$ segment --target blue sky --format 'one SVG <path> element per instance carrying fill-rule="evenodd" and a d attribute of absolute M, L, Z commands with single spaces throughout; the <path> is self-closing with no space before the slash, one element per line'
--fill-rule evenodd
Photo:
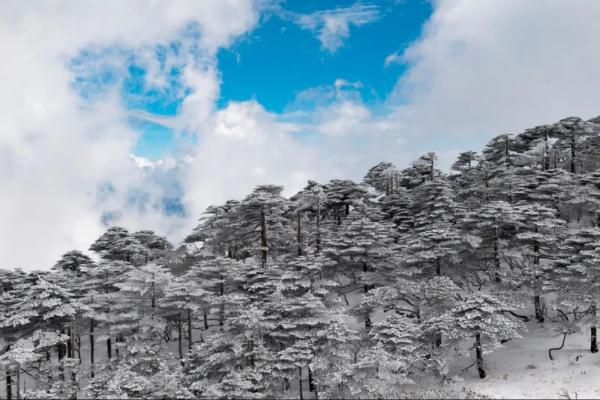
<path fill-rule="evenodd" d="M 353 91 L 365 105 L 375 110 L 383 104 L 407 67 L 402 61 L 385 64 L 390 55 L 402 53 L 403 49 L 418 38 L 424 23 L 432 14 L 432 4 L 428 1 L 422 0 L 364 3 L 353 1 L 312 1 L 290 0 L 281 3 L 263 14 L 258 24 L 236 40 L 231 46 L 220 48 L 215 58 L 220 79 L 220 93 L 215 107 L 221 109 L 232 101 L 255 100 L 270 112 L 311 111 L 329 100 L 303 102 L 298 95 L 312 88 L 330 86 L 337 80 L 344 80 L 353 84 Z M 118 47 L 84 49 L 70 63 L 74 73 L 73 85 L 85 100 L 100 97 L 109 89 L 116 89 L 126 108 L 161 117 L 175 117 L 180 110 L 182 102 L 189 93 L 181 79 L 183 64 L 167 63 L 169 56 L 179 56 L 183 51 L 180 41 L 154 46 L 152 51 L 166 79 L 160 88 L 147 85 L 148 72 L 143 60 Z M 180 134 L 169 127 L 153 121 L 133 117 L 128 120 L 131 127 L 139 132 L 139 138 L 133 150 L 134 154 L 152 160 L 157 160 L 176 153 L 181 147 Z M 320 16 L 357 9 L 364 15 L 363 20 L 348 24 L 349 32 L 334 49 L 325 48 L 318 36 Z M 318 24 L 310 28 L 310 18 Z M 308 23 L 301 18 L 309 19 Z"/>

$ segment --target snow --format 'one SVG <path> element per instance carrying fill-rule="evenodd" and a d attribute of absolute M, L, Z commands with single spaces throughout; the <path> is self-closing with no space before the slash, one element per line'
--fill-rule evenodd
<path fill-rule="evenodd" d="M 528 325 L 529 332 L 525 333 L 523 339 L 516 339 L 505 343 L 505 347 L 485 356 L 488 375 L 484 380 L 479 379 L 475 368 L 471 368 L 462 375 L 465 387 L 481 394 L 495 398 L 574 398 L 600 398 L 600 353 L 590 354 L 589 332 L 579 333 L 568 335 L 563 350 L 553 351 L 554 361 L 550 360 L 548 353 L 549 348 L 559 347 L 562 341 L 562 334 L 553 329 L 552 323 L 539 324 L 531 321 Z M 473 360 L 462 360 L 454 367 L 463 369 Z"/>

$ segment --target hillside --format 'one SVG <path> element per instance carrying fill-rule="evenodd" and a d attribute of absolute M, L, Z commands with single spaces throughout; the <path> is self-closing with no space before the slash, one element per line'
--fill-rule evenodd
<path fill-rule="evenodd" d="M 505 134 L 492 138 L 482 150 L 460 153 L 449 174 L 438 169 L 436 153 L 427 153 L 402 170 L 385 161 L 368 170 L 362 182 L 338 179 L 325 183 L 309 181 L 306 187 L 289 198 L 282 196 L 283 186 L 261 184 L 245 197 L 209 206 L 183 244 L 176 248 L 157 232 L 112 226 L 86 249 L 71 250 L 39 272 L 0 269 L 0 365 L 6 398 L 273 398 L 339 398 L 456 397 L 553 398 L 598 397 L 600 390 L 595 378 L 600 368 L 597 334 L 600 284 L 600 126 L 596 120 L 586 121 L 572 117 L 514 135 Z M 549 359 L 548 348 L 559 347 L 564 333 L 567 343 Z"/>

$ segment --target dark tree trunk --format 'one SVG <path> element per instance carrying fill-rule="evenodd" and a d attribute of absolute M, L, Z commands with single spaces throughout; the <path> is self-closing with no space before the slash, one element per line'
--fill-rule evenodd
<path fill-rule="evenodd" d="M 66 354 L 66 344 L 63 342 L 61 342 L 57 344 L 57 355 L 59 363 L 65 356 Z M 61 331 L 61 333 L 64 333 L 64 331 Z"/>
<path fill-rule="evenodd" d="M 253 352 L 254 348 L 253 341 L 252 339 L 248 339 L 247 344 L 247 350 L 249 355 L 248 362 L 251 368 L 254 368 L 255 366 L 255 361 Z"/>
<path fill-rule="evenodd" d="M 540 293 L 542 289 L 542 284 L 539 276 L 536 276 L 534 282 L 534 303 L 536 319 L 541 323 L 543 323 L 545 319 L 544 318 L 543 311 L 541 303 L 541 298 Z M 535 241 L 533 246 L 534 254 L 534 258 L 533 262 L 535 266 L 539 265 L 540 261 L 539 250 L 540 252 L 540 245 L 538 241 Z M 537 226 L 535 230 L 536 234 L 538 231 Z"/>
<path fill-rule="evenodd" d="M 11 371 L 7 369 L 6 372 L 6 395 L 7 400 L 12 400 L 12 378 Z"/>
<path fill-rule="evenodd" d="M 107 356 L 109 361 L 111 360 L 112 356 L 112 344 L 110 336 L 109 336 L 106 341 L 107 351 Z"/>
<path fill-rule="evenodd" d="M 442 344 L 442 334 L 440 333 L 435 333 L 434 343 L 434 347 L 437 348 L 439 348 Z"/>
<path fill-rule="evenodd" d="M 597 333 L 597 328 L 595 325 L 591 327 L 590 349 L 591 353 L 595 353 L 598 352 Z M 595 319 L 597 311 L 597 308 L 595 304 L 593 304 L 591 310 L 593 318 Z"/>
<path fill-rule="evenodd" d="M 505 135 L 505 163 L 506 169 L 507 171 L 511 164 L 510 161 L 510 145 L 509 136 L 507 135 Z"/>
<path fill-rule="evenodd" d="M 370 314 L 368 310 L 367 310 L 364 317 L 365 319 L 365 328 L 368 332 L 372 326 L 372 322 L 370 318 Z M 370 291 L 373 287 L 373 285 L 371 285 L 365 284 L 364 286 L 363 284 L 363 289 L 364 293 L 366 293 Z M 366 261 L 363 265 L 363 272 L 367 272 L 369 269 L 367 262 Z"/>
<path fill-rule="evenodd" d="M 155 291 L 154 272 L 153 274 L 153 280 L 151 285 L 152 289 L 151 305 L 152 309 L 155 309 L 156 304 Z"/>
<path fill-rule="evenodd" d="M 483 355 L 481 343 L 481 336 L 479 332 L 477 332 L 475 338 L 476 359 L 477 367 L 479 373 L 479 377 L 483 380 L 486 376 L 486 372 L 484 368 L 483 361 Z"/>
<path fill-rule="evenodd" d="M 317 206 L 316 225 L 316 254 L 320 254 L 319 253 L 321 249 L 321 242 L 320 221 L 320 201 L 318 198 L 317 202 Z"/>
<path fill-rule="evenodd" d="M 47 377 L 46 375 L 47 380 L 46 391 L 48 393 L 50 393 L 50 387 L 53 380 L 53 373 L 51 369 L 49 367 L 47 371 Z M 47 350 L 46 353 L 46 361 L 50 363 L 51 359 L 50 351 Z"/>
<path fill-rule="evenodd" d="M 61 360 L 65 357 L 67 349 L 67 345 L 63 342 L 61 342 L 57 344 L 57 353 L 59 364 L 58 368 L 59 370 L 59 379 L 63 381 L 64 381 L 65 377 L 64 374 L 64 370 Z M 60 332 L 64 334 L 64 330 Z"/>
<path fill-rule="evenodd" d="M 318 394 L 316 386 L 314 382 L 314 378 L 310 366 L 308 368 L 308 377 L 309 387 L 309 391 L 313 392 L 314 394 L 315 399 L 318 399 Z"/>
<path fill-rule="evenodd" d="M 72 341 L 73 335 L 72 329 L 68 329 L 67 332 L 67 334 L 69 337 L 67 344 L 67 356 L 68 358 L 72 358 L 73 356 L 73 345 Z"/>
<path fill-rule="evenodd" d="M 499 238 L 498 229 L 496 226 L 495 230 L 494 245 L 493 250 L 494 248 L 494 265 L 495 269 L 494 274 L 494 278 L 495 282 L 499 283 L 501 282 L 500 271 L 500 266 L 499 245 Z"/>
<path fill-rule="evenodd" d="M 349 214 L 350 210 L 350 206 L 347 202 L 344 206 L 345 212 L 345 216 L 346 218 Z"/>
<path fill-rule="evenodd" d="M 21 368 L 17 367 L 16 374 L 16 399 L 19 400 L 21 399 L 21 395 L 20 391 L 21 387 L 20 373 L 20 369 Z"/>
<path fill-rule="evenodd" d="M 298 367 L 299 371 L 299 390 L 300 400 L 302 400 L 304 399 L 303 395 L 302 380 L 302 368 L 300 367 Z"/>
<path fill-rule="evenodd" d="M 571 132 L 571 142 L 570 147 L 571 153 L 570 168 L 570 172 L 573 174 L 577 173 L 576 172 L 576 146 L 575 131 Z"/>
<path fill-rule="evenodd" d="M 203 317 L 204 327 L 205 331 L 208 330 L 208 326 L 207 309 L 203 310 Z"/>
<path fill-rule="evenodd" d="M 191 309 L 187 309 L 187 320 L 188 340 L 188 350 L 191 351 L 192 347 L 193 340 L 192 333 L 192 313 Z"/>
<path fill-rule="evenodd" d="M 543 313 L 543 310 L 541 304 L 541 299 L 540 295 L 535 295 L 534 297 L 534 301 L 536 320 L 537 318 L 538 322 L 543 323 L 545 320 Z"/>
<path fill-rule="evenodd" d="M 301 214 L 299 210 L 297 213 L 297 254 L 298 256 L 302 256 L 302 245 L 301 226 Z"/>
<path fill-rule="evenodd" d="M 220 331 L 223 332 L 224 326 L 224 303 L 222 300 L 219 306 L 219 321 Z M 220 285 L 219 287 L 220 291 L 219 293 L 221 297 L 224 295 L 224 289 L 223 276 L 221 276 L 221 280 Z"/>
<path fill-rule="evenodd" d="M 260 215 L 261 235 L 261 266 L 266 269 L 267 257 L 267 244 L 266 217 L 264 207 L 261 211 Z"/>
<path fill-rule="evenodd" d="M 94 321 L 90 319 L 90 332 L 89 336 L 90 346 L 90 372 L 92 379 L 94 376 L 94 364 L 95 360 L 94 353 Z"/>
<path fill-rule="evenodd" d="M 436 259 L 436 274 L 437 276 L 441 276 L 441 263 L 440 259 Z"/>
<path fill-rule="evenodd" d="M 179 358 L 182 359 L 183 357 L 183 337 L 182 339 L 183 333 L 183 326 L 182 328 L 183 322 L 182 313 L 179 313 L 178 320 L 178 344 Z"/>

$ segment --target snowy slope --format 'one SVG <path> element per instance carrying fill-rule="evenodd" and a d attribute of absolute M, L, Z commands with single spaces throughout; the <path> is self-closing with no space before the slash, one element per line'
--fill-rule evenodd
<path fill-rule="evenodd" d="M 548 348 L 561 346 L 562 335 L 554 330 L 549 324 L 541 325 L 534 322 L 529 324 L 529 332 L 525 333 L 524 338 L 507 342 L 504 348 L 486 356 L 488 378 L 480 380 L 474 367 L 463 374 L 464 386 L 474 391 L 496 398 L 600 398 L 600 353 L 592 354 L 589 350 L 589 332 L 568 335 L 563 349 L 553 352 L 554 361 L 549 359 Z M 473 360 L 462 360 L 462 367 L 469 365 Z"/>

